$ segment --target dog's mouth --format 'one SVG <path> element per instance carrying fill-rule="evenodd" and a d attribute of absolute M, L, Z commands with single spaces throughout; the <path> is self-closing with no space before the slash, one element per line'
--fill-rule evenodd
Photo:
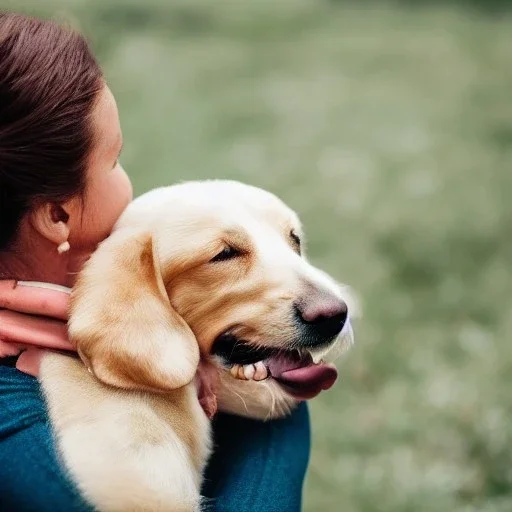
<path fill-rule="evenodd" d="M 301 400 L 306 400 L 315 397 L 323 390 L 329 389 L 337 379 L 337 371 L 334 365 L 323 362 L 315 363 L 309 351 L 297 349 L 291 350 L 255 346 L 230 334 L 222 334 L 215 342 L 213 348 L 213 354 L 219 356 L 234 377 L 243 380 L 261 381 L 270 378 L 274 379 L 284 390 L 295 398 Z"/>

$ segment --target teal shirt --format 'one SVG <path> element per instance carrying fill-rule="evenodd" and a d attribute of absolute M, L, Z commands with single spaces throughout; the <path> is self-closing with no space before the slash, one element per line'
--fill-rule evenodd
<path fill-rule="evenodd" d="M 302 488 L 310 453 L 310 434 L 308 410 L 303 403 L 290 417 L 265 423 L 219 413 L 214 422 L 215 450 L 206 472 L 203 494 L 207 499 L 205 510 L 215 512 L 297 512 L 301 510 Z M 37 379 L 24 374 L 11 367 L 0 365 L 0 512 L 89 512 L 93 510 L 80 496 L 58 462 L 45 405 Z"/>

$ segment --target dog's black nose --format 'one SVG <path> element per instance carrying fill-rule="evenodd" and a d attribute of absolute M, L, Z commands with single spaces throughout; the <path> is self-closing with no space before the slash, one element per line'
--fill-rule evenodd
<path fill-rule="evenodd" d="M 326 294 L 310 297 L 295 305 L 301 322 L 308 332 L 308 338 L 313 337 L 317 339 L 319 344 L 329 341 L 336 337 L 342 330 L 348 315 L 348 309 L 346 303 L 337 297 Z"/>

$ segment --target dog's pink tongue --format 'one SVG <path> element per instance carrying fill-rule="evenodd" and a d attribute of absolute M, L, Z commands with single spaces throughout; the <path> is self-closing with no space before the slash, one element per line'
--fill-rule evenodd
<path fill-rule="evenodd" d="M 297 367 L 298 362 L 279 360 L 270 362 L 269 367 L 272 377 L 276 380 L 291 394 L 296 398 L 302 400 L 306 400 L 315 397 L 323 390 L 327 390 L 335 383 L 338 373 L 334 365 L 323 363 L 315 364 L 310 361 L 307 364 Z"/>

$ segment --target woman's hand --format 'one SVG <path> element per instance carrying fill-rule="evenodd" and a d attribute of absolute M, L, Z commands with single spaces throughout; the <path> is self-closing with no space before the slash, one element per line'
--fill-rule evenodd
<path fill-rule="evenodd" d="M 31 375 L 37 376 L 42 355 L 49 349 L 73 351 L 74 349 L 68 340 L 66 323 L 68 314 L 69 300 L 69 293 L 57 289 L 47 288 L 34 283 L 24 283 L 11 280 L 0 281 L 0 357 L 15 356 L 21 354 L 17 361 L 16 368 Z"/>
<path fill-rule="evenodd" d="M 67 336 L 67 323 L 69 303 L 69 292 L 56 289 L 42 283 L 27 283 L 10 280 L 0 280 L 0 358 L 20 355 L 15 368 L 33 376 L 38 376 L 42 356 L 49 350 L 75 351 Z M 213 417 L 217 411 L 216 390 L 219 383 L 218 369 L 211 362 L 201 361 L 196 374 L 196 385 L 200 404 L 209 418 Z"/>

